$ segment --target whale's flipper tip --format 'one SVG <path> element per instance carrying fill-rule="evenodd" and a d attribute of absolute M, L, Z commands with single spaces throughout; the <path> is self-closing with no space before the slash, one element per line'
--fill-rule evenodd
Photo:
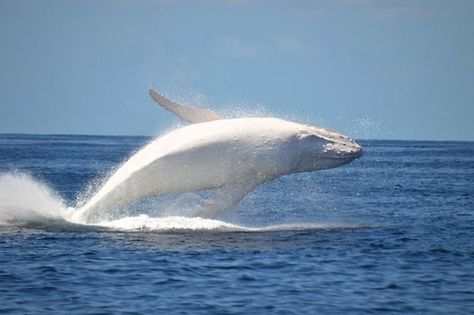
<path fill-rule="evenodd" d="M 171 100 L 158 92 L 152 88 L 149 88 L 149 93 L 153 100 L 163 107 L 167 110 L 177 115 L 181 119 L 191 123 L 196 123 L 205 122 L 209 121 L 222 119 L 221 115 L 209 109 L 205 108 L 197 108 L 181 104 Z"/>

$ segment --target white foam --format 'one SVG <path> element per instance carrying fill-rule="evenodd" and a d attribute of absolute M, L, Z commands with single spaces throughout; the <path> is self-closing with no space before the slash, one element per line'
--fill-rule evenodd
<path fill-rule="evenodd" d="M 235 231 L 244 229 L 246 228 L 219 220 L 201 218 L 199 217 L 191 217 L 173 216 L 157 218 L 146 215 L 138 215 L 140 216 L 126 217 L 121 219 L 109 221 L 103 221 L 97 224 L 97 225 L 114 229 L 114 230 L 135 231 L 160 231 L 183 230 L 191 230 L 195 231 L 198 230 L 209 231 L 213 230 L 222 231 Z"/>
<path fill-rule="evenodd" d="M 0 175 L 0 223 L 7 224 L 11 224 L 21 222 L 26 222 L 51 219 L 64 219 L 70 212 L 61 198 L 50 188 L 45 184 L 32 178 L 28 175 L 23 173 L 8 173 Z"/>
<path fill-rule="evenodd" d="M 265 232 L 278 231 L 301 230 L 327 229 L 344 228 L 351 228 L 356 226 L 333 224 L 298 223 L 292 224 L 283 224 L 258 227 L 251 227 L 234 224 L 219 220 L 213 219 L 207 219 L 199 217 L 184 217 L 180 216 L 156 217 L 150 217 L 147 215 L 138 215 L 140 216 L 128 217 L 116 220 L 99 222 L 97 226 L 106 227 L 114 230 L 125 231 L 137 231 L 156 232 L 179 231 L 205 231 L 228 232 Z"/>

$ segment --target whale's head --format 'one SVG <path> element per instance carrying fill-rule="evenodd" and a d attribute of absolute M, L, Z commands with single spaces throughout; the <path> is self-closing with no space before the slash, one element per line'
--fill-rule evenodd
<path fill-rule="evenodd" d="M 333 168 L 346 164 L 358 158 L 362 155 L 362 147 L 353 140 L 346 136 L 330 130 L 313 126 L 304 126 L 298 130 L 296 137 L 297 139 L 297 151 L 296 161 L 294 165 L 294 172 L 302 172 Z"/>

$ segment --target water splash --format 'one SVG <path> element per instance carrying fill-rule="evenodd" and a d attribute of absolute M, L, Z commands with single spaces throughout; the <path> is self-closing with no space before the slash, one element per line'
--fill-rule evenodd
<path fill-rule="evenodd" d="M 349 225 L 329 224 L 314 224 L 309 223 L 299 224 L 283 224 L 257 227 L 241 225 L 216 219 L 208 219 L 192 216 L 192 206 L 200 197 L 195 194 L 187 194 L 171 200 L 156 200 L 140 207 L 134 205 L 123 210 L 122 217 L 106 219 L 93 224 L 82 222 L 75 222 L 72 218 L 76 208 L 68 207 L 63 199 L 50 187 L 45 183 L 38 180 L 25 173 L 15 172 L 13 173 L 0 174 L 0 226 L 6 226 L 22 228 L 26 227 L 39 228 L 47 230 L 80 231 L 101 231 L 105 230 L 138 232 L 175 232 L 198 231 L 227 232 L 262 232 L 292 230 L 347 228 Z"/>
<path fill-rule="evenodd" d="M 28 223 L 33 221 L 50 220 L 65 220 L 71 212 L 60 197 L 49 187 L 46 184 L 36 180 L 24 173 L 15 172 L 0 175 L 0 223 L 5 225 Z"/>

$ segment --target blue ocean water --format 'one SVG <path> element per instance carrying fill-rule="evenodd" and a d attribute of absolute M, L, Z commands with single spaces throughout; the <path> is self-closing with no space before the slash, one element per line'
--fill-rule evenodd
<path fill-rule="evenodd" d="M 0 135 L 0 279 L 0 314 L 7 314 L 112 314 L 398 314 L 474 314 L 474 142 L 360 141 L 366 151 L 362 158 L 342 167 L 318 172 L 292 175 L 258 187 L 236 208 L 211 221 L 187 218 L 181 208 L 190 206 L 196 196 L 176 196 L 123 210 L 113 222 L 99 226 L 73 224 L 57 218 L 56 212 L 67 212 L 94 190 L 97 183 L 150 139 L 143 137 L 118 137 L 47 135 Z"/>

